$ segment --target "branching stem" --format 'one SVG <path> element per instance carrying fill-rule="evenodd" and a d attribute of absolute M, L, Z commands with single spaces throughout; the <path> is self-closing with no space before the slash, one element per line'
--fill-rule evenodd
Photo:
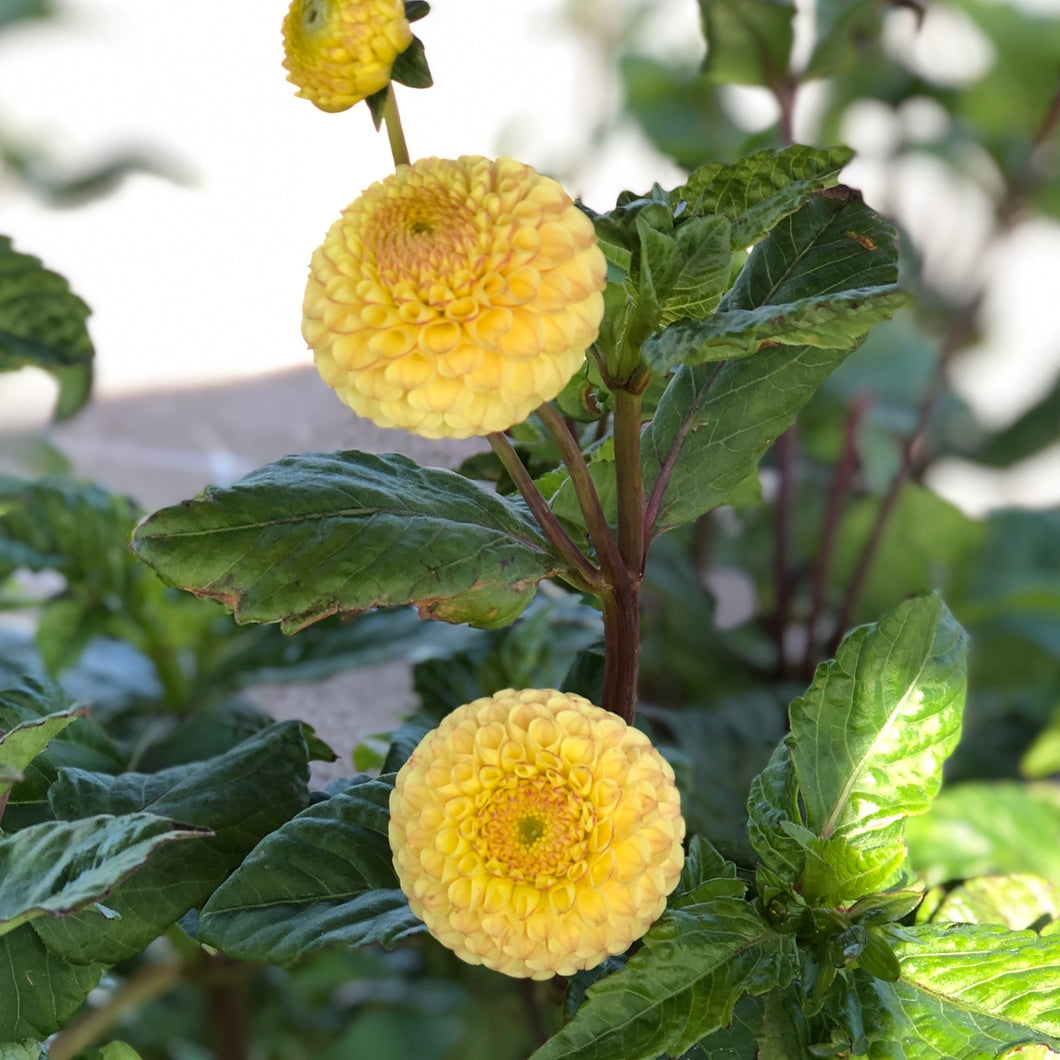
<path fill-rule="evenodd" d="M 579 549 L 553 513 L 509 440 L 503 433 L 495 432 L 487 436 L 492 448 L 544 533 L 557 552 L 565 559 L 586 590 L 597 591 L 602 588 L 603 582 L 600 573 Z"/>

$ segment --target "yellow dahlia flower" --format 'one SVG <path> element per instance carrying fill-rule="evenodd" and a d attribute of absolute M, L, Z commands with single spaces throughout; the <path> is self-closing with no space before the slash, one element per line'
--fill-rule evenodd
<path fill-rule="evenodd" d="M 462 438 L 507 429 L 556 396 L 583 363 L 586 349 L 596 338 L 602 315 L 606 265 L 591 223 L 557 182 L 514 160 L 467 156 L 454 160 L 424 158 L 373 185 L 344 211 L 312 258 L 303 307 L 303 333 L 322 377 L 354 411 L 383 427 L 401 427 L 428 438 Z"/>
<path fill-rule="evenodd" d="M 398 877 L 412 909 L 437 939 L 465 960 L 514 976 L 541 979 L 594 967 L 610 955 L 622 953 L 660 916 L 681 872 L 685 828 L 672 769 L 640 731 L 578 695 L 549 690 L 508 690 L 458 708 L 422 741 L 398 775 L 391 797 L 389 835 Z"/>
<path fill-rule="evenodd" d="M 393 61 L 410 46 L 413 37 L 402 0 L 293 0 L 282 25 L 285 56 L 283 64 L 288 71 L 287 79 L 298 86 L 297 96 L 309 99 L 320 109 L 330 112 L 343 111 L 384 88 L 389 83 Z"/>

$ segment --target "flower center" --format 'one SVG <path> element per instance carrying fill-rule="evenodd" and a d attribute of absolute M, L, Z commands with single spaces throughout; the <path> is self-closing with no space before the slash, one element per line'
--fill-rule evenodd
<path fill-rule="evenodd" d="M 314 31 L 326 22 L 327 9 L 327 0 L 305 0 L 302 13 L 302 20 L 303 28 L 308 32 Z"/>
<path fill-rule="evenodd" d="M 548 886 L 585 856 L 587 839 L 581 798 L 563 783 L 557 784 L 544 777 L 536 776 L 499 787 L 480 811 L 477 846 L 488 871 L 494 875 Z"/>

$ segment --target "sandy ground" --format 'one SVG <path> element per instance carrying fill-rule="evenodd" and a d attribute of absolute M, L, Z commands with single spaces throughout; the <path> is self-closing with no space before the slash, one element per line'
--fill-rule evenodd
<path fill-rule="evenodd" d="M 69 457 L 78 476 L 135 498 L 147 511 L 191 497 L 211 483 L 226 484 L 261 465 L 292 453 L 346 449 L 403 453 L 426 465 L 453 467 L 482 444 L 478 442 L 431 442 L 401 431 L 380 429 L 344 408 L 311 367 L 225 385 L 97 399 L 72 420 L 52 430 L 50 439 Z M 360 669 L 318 683 L 254 688 L 248 693 L 277 719 L 295 718 L 309 722 L 340 756 L 336 764 L 314 766 L 315 781 L 351 774 L 350 751 L 364 736 L 390 729 L 415 706 L 409 665 L 395 663 Z"/>

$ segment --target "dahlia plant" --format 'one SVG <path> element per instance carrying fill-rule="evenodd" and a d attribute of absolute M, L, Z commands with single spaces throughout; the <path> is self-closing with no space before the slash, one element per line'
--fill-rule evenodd
<path fill-rule="evenodd" d="M 167 714 L 140 730 L 134 701 L 109 707 L 107 732 L 49 682 L 27 678 L 0 697 L 0 890 L 0 1056 L 69 1059 L 107 1034 L 125 1008 L 194 974 L 231 995 L 259 963 L 318 974 L 313 955 L 348 961 L 355 994 L 369 965 L 433 987 L 497 1001 L 492 1025 L 472 1014 L 458 1039 L 424 1007 L 409 1056 L 527 1056 L 537 1060 L 845 1056 L 947 1060 L 1060 1050 L 1060 900 L 1048 880 L 1015 872 L 941 885 L 991 868 L 936 849 L 948 832 L 941 774 L 962 733 L 967 638 L 926 572 L 852 629 L 866 570 L 911 467 L 912 437 L 842 604 L 829 612 L 822 593 L 857 451 L 853 411 L 829 496 L 812 596 L 801 614 L 792 595 L 793 444 L 795 420 L 876 326 L 902 306 L 895 229 L 840 180 L 852 152 L 790 143 L 696 166 L 676 188 L 623 193 L 612 208 L 575 202 L 557 181 L 510 157 L 411 158 L 392 83 L 430 84 L 422 46 L 409 29 L 427 5 L 376 0 L 294 0 L 283 24 L 286 67 L 301 96 L 332 113 L 363 102 L 388 133 L 396 167 L 353 198 L 311 254 L 300 327 L 322 380 L 355 416 L 434 439 L 482 438 L 482 450 L 454 471 L 422 466 L 396 453 L 345 451 L 293 455 L 150 516 L 87 486 L 0 483 L 6 563 L 60 570 L 68 590 L 41 610 L 40 655 L 55 674 L 88 642 L 83 626 L 130 643 L 151 665 Z M 302 676 L 408 649 L 423 709 L 354 759 L 359 773 L 310 792 L 309 762 L 330 753 L 306 726 L 257 719 L 221 696 L 266 673 Z M 776 506 L 776 563 L 764 580 L 773 611 L 760 630 L 717 640 L 713 612 L 682 603 L 702 590 L 696 565 L 657 557 L 709 527 L 724 565 L 726 527 L 743 520 L 755 569 L 762 566 L 755 518 Z M 703 4 L 711 69 L 773 88 L 790 142 L 790 11 L 771 0 Z M 133 966 L 163 932 L 174 956 L 100 1001 L 62 1029 L 109 968 Z M 667 706 L 665 689 L 696 667 L 703 704 Z M 59 283 L 55 320 L 82 336 L 85 307 Z M 56 288 L 54 273 L 4 247 L 8 272 Z M 123 537 L 133 523 L 132 556 L 119 547 L 100 573 L 85 542 Z M 218 1055 L 248 1056 L 235 1022 L 218 1016 Z M 1055 798 L 1015 802 L 1056 825 Z M 822 65 L 837 46 L 821 4 Z M 523 1032 L 510 1029 L 509 1004 L 528 1014 Z M 120 1060 L 133 1050 L 114 1042 L 101 1055 Z M 1021 897 L 1001 919 L 998 895 Z M 26 339 L 58 342 L 43 324 Z"/>

